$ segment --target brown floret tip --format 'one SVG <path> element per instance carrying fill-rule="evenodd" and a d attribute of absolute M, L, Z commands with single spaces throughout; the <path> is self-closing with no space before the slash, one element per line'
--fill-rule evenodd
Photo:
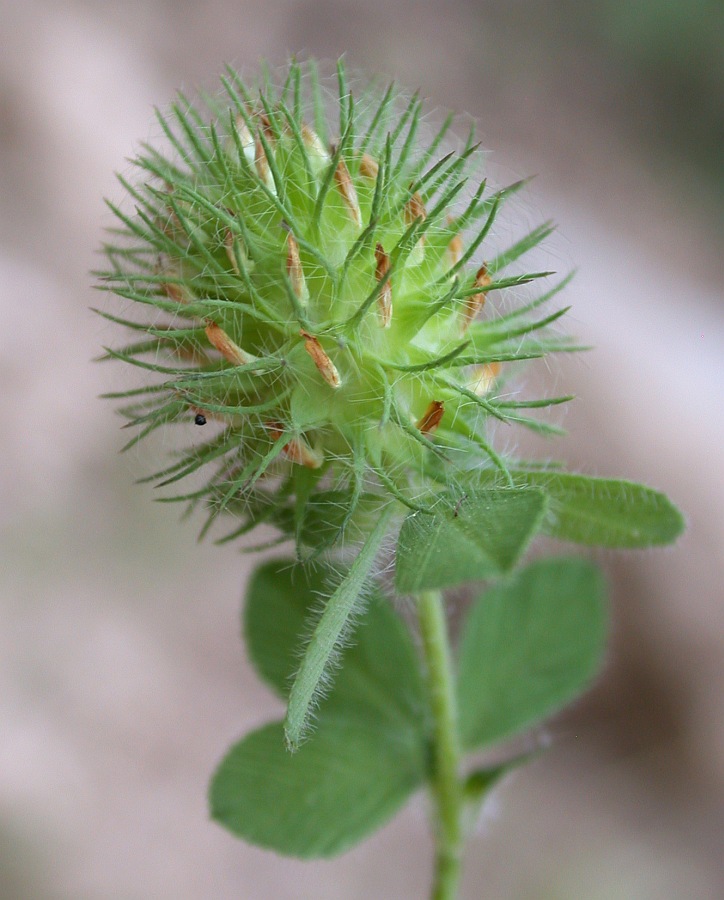
<path fill-rule="evenodd" d="M 375 275 L 378 282 L 385 280 L 378 299 L 378 307 L 381 323 L 383 327 L 389 327 L 391 321 L 392 311 L 392 293 L 390 281 L 386 277 L 390 268 L 390 261 L 389 256 L 384 250 L 382 244 L 378 242 L 375 249 L 376 267 L 376 271 Z"/>
<path fill-rule="evenodd" d="M 287 235 L 287 248 L 286 269 L 295 295 L 302 304 L 306 304 L 308 297 L 308 291 L 299 253 L 298 243 L 290 230 Z"/>
<path fill-rule="evenodd" d="M 432 400 L 428 406 L 424 414 L 416 424 L 417 429 L 424 435 L 427 436 L 433 433 L 439 425 L 444 413 L 444 403 L 441 401 Z"/>
<path fill-rule="evenodd" d="M 336 389 L 340 387 L 342 383 L 339 373 L 332 361 L 322 347 L 318 339 L 303 329 L 299 333 L 304 339 L 306 349 L 323 378 L 331 387 Z"/>
<path fill-rule="evenodd" d="M 324 458 L 318 453 L 312 450 L 302 438 L 294 438 L 285 444 L 282 452 L 289 461 L 311 469 L 317 469 L 321 467 Z M 283 427 L 277 422 L 269 422 L 266 427 L 274 441 L 279 440 L 284 433 Z"/>
<path fill-rule="evenodd" d="M 466 300 L 463 321 L 463 332 L 467 331 L 470 324 L 483 307 L 486 300 L 486 291 L 483 290 L 470 296 Z M 487 265 L 484 263 L 477 272 L 474 284 L 475 287 L 486 288 L 492 283 L 492 279 L 488 273 Z"/>
<path fill-rule="evenodd" d="M 364 153 L 360 161 L 359 170 L 359 174 L 364 177 L 369 179 L 376 180 L 378 175 L 379 167 L 378 163 L 369 155 Z"/>
<path fill-rule="evenodd" d="M 236 366 L 244 365 L 254 360 L 254 358 L 242 350 L 229 336 L 220 326 L 213 322 L 209 322 L 205 328 L 205 332 L 209 341 L 227 361 Z"/>
<path fill-rule="evenodd" d="M 361 223 L 361 216 L 357 194 L 348 169 L 344 160 L 340 159 L 334 173 L 334 178 L 336 186 L 339 191 L 352 219 L 358 227 Z"/>

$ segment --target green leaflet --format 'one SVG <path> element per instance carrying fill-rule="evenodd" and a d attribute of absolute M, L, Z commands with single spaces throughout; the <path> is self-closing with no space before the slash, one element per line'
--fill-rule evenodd
<path fill-rule="evenodd" d="M 552 559 L 531 564 L 509 581 L 490 588 L 472 607 L 463 628 L 460 645 L 458 686 L 460 735 L 463 745 L 469 749 L 489 744 L 527 728 L 564 706 L 587 686 L 601 665 L 606 639 L 606 610 L 603 578 L 592 564 L 576 559 Z"/>
<path fill-rule="evenodd" d="M 543 524 L 543 530 L 553 537 L 588 545 L 595 545 L 613 548 L 639 548 L 666 544 L 674 542 L 684 529 L 684 517 L 665 495 L 646 486 L 623 480 L 596 478 L 561 472 L 514 472 L 515 482 L 537 487 L 545 491 L 549 499 L 548 512 Z"/>
<path fill-rule="evenodd" d="M 546 496 L 537 489 L 516 488 L 512 489 L 472 489 L 465 493 L 446 492 L 439 496 L 435 515 L 410 514 L 405 520 L 400 531 L 396 559 L 396 588 L 402 593 L 416 593 L 424 590 L 449 587 L 468 581 L 484 579 L 510 571 L 525 550 L 538 527 L 544 512 Z"/>
<path fill-rule="evenodd" d="M 344 651 L 344 665 L 320 713 L 316 736 L 293 754 L 286 750 L 283 722 L 272 723 L 248 735 L 228 752 L 210 783 L 210 815 L 237 836 L 281 853 L 303 857 L 330 856 L 345 850 L 384 823 L 427 778 L 427 748 L 422 681 L 409 633 L 387 600 L 373 591 L 367 610 L 358 625 L 355 644 Z M 297 644 L 311 610 L 318 602 L 318 587 L 333 574 L 323 565 L 305 568 L 288 560 L 277 560 L 260 565 L 250 581 L 244 612 L 244 628 L 249 654 L 260 676 L 283 698 L 298 665 Z"/>
<path fill-rule="evenodd" d="M 248 841 L 284 854 L 307 858 L 331 856 L 344 851 L 388 820 L 423 782 L 425 775 L 425 746 L 391 723 L 372 728 L 369 723 L 333 716 L 322 719 L 314 738 L 293 755 L 285 749 L 283 722 L 272 723 L 250 734 L 230 750 L 213 777 L 210 788 L 210 815 L 234 834 Z"/>
<path fill-rule="evenodd" d="M 286 739 L 290 749 L 297 749 L 309 728 L 311 716 L 321 691 L 329 681 L 330 669 L 334 666 L 340 645 L 348 635 L 355 613 L 359 610 L 363 591 L 377 554 L 386 534 L 392 507 L 388 506 L 386 510 L 381 511 L 378 521 L 362 547 L 357 557 L 337 588 L 326 602 L 323 612 L 306 646 L 303 657 L 290 691 L 285 728 Z"/>

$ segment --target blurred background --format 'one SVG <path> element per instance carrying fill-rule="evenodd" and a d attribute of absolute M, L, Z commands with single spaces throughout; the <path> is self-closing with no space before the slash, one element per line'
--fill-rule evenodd
<path fill-rule="evenodd" d="M 332 862 L 300 863 L 237 843 L 207 818 L 205 792 L 209 774 L 231 741 L 280 711 L 247 665 L 238 636 L 239 603 L 250 558 L 195 541 L 194 524 L 179 526 L 175 510 L 152 503 L 152 489 L 133 485 L 166 448 L 143 447 L 120 458 L 120 421 L 97 394 L 118 386 L 117 372 L 88 361 L 119 335 L 87 310 L 100 301 L 87 274 L 109 218 L 101 197 L 119 195 L 112 174 L 153 133 L 152 104 L 166 105 L 176 88 L 214 87 L 224 61 L 254 71 L 261 56 L 281 63 L 289 52 L 332 58 L 346 52 L 351 67 L 387 75 L 430 98 L 431 106 L 467 111 L 477 119 L 495 183 L 537 172 L 523 204 L 532 222 L 553 216 L 560 230 L 549 246 L 555 269 L 580 268 L 565 298 L 574 307 L 567 326 L 597 351 L 557 363 L 546 387 L 579 395 L 565 418 L 571 437 L 550 451 L 590 474 L 637 478 L 667 492 L 686 513 L 689 531 L 674 549 L 634 554 L 596 553 L 611 583 L 615 623 L 606 673 L 586 699 L 547 729 L 554 749 L 501 788 L 468 850 L 463 896 L 491 900 L 601 900 L 723 897 L 724 771 L 724 470 L 722 258 L 724 225 L 724 8 L 719 0 L 602 0 L 592 5 L 566 0 L 410 2 L 175 0 L 0 0 L 0 569 L 0 897 L 5 898 L 245 898 L 392 898 L 425 897 L 430 862 L 425 803 L 421 796 L 372 840 Z"/>

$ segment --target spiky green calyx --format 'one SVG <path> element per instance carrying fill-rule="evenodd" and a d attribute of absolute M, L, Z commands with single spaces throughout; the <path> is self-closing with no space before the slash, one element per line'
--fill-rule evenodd
<path fill-rule="evenodd" d="M 291 63 L 279 85 L 267 76 L 251 88 L 231 69 L 223 79 L 224 98 L 204 98 L 202 111 L 182 96 L 159 121 L 165 137 L 165 150 L 146 147 L 134 162 L 142 176 L 134 183 L 120 179 L 136 208 L 129 214 L 110 204 L 121 225 L 104 249 L 110 267 L 100 274 L 104 288 L 139 305 L 144 322 L 102 314 L 145 335 L 144 339 L 107 354 L 161 376 L 153 385 L 111 395 L 131 400 L 121 412 L 140 430 L 131 443 L 174 421 L 207 424 L 212 436 L 184 450 L 172 464 L 147 479 L 167 486 L 203 469 L 209 473 L 201 487 L 169 499 L 208 502 L 209 524 L 225 509 L 237 516 L 232 538 L 266 521 L 304 545 L 313 526 L 316 545 L 333 545 L 353 520 L 369 524 L 390 497 L 413 509 L 424 508 L 426 493 L 477 467 L 493 467 L 510 483 L 509 463 L 493 449 L 484 431 L 490 417 L 546 431 L 549 426 L 521 415 L 521 409 L 565 401 L 506 401 L 495 395 L 501 365 L 573 347 L 547 329 L 565 310 L 542 316 L 537 311 L 562 285 L 512 311 L 488 313 L 491 302 L 500 310 L 510 306 L 499 299 L 506 290 L 551 273 L 508 273 L 508 268 L 549 234 L 545 224 L 490 259 L 485 243 L 501 204 L 521 183 L 488 193 L 485 181 L 469 187 L 481 156 L 471 134 L 461 151 L 438 155 L 451 119 L 422 147 L 417 140 L 423 107 L 417 97 L 402 101 L 391 85 L 375 104 L 367 91 L 360 113 L 347 86 L 344 65 L 337 64 L 337 110 L 329 117 L 315 66 Z"/>

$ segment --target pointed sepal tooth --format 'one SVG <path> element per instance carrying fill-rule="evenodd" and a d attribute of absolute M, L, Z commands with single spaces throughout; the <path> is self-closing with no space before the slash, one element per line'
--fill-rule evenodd
<path fill-rule="evenodd" d="M 337 369 L 332 361 L 322 347 L 318 339 L 303 329 L 302 329 L 299 334 L 305 340 L 305 348 L 325 381 L 334 389 L 338 389 L 342 384 L 341 378 Z"/>
<path fill-rule="evenodd" d="M 322 454 L 312 449 L 301 436 L 298 438 L 294 438 L 286 443 L 282 451 L 285 458 L 294 463 L 312 469 L 316 469 L 320 468 L 324 460 Z M 271 422 L 266 426 L 273 440 L 278 440 L 284 435 L 284 429 L 279 423 Z"/>
<path fill-rule="evenodd" d="M 205 329 L 206 336 L 212 345 L 225 359 L 233 365 L 238 366 L 245 365 L 251 362 L 255 361 L 255 357 L 247 353 L 240 348 L 220 326 L 213 322 L 209 322 Z"/>
<path fill-rule="evenodd" d="M 300 257 L 298 244 L 293 234 L 289 231 L 287 235 L 287 247 L 286 270 L 292 286 L 292 290 L 302 306 L 306 306 L 309 299 L 309 291 L 306 282 Z"/>
<path fill-rule="evenodd" d="M 493 282 L 488 272 L 487 265 L 484 263 L 477 272 L 473 286 L 482 289 L 480 292 L 473 294 L 466 298 L 463 316 L 463 332 L 467 331 L 468 327 L 483 307 L 486 300 L 486 293 L 485 289 Z"/>
<path fill-rule="evenodd" d="M 358 198 L 355 187 L 350 175 L 349 170 L 344 160 L 340 158 L 334 173 L 334 178 L 335 184 L 355 225 L 359 227 L 361 224 L 361 215 Z"/>
<path fill-rule="evenodd" d="M 475 394 L 479 396 L 483 396 L 489 392 L 493 386 L 497 377 L 501 370 L 501 363 L 498 361 L 475 366 L 472 371 L 471 387 Z"/>
<path fill-rule="evenodd" d="M 378 242 L 375 247 L 376 269 L 375 275 L 378 282 L 384 282 L 377 301 L 380 320 L 382 327 L 386 328 L 390 326 L 392 314 L 392 293 L 390 281 L 387 277 L 390 267 L 390 260 L 389 256 L 385 251 L 381 243 Z"/>
<path fill-rule="evenodd" d="M 359 166 L 359 172 L 360 176 L 373 180 L 377 179 L 379 170 L 379 166 L 376 160 L 368 154 L 366 153 L 362 155 Z"/>
<path fill-rule="evenodd" d="M 439 426 L 444 414 L 444 404 L 442 401 L 432 400 L 428 406 L 423 415 L 416 424 L 417 429 L 425 436 L 433 434 Z"/>

